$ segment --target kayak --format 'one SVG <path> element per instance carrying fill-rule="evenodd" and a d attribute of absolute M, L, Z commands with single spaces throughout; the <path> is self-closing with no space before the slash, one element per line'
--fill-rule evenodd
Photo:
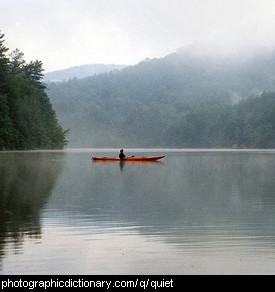
<path fill-rule="evenodd" d="M 155 156 L 153 157 L 127 157 L 121 161 L 154 161 L 155 161 L 165 157 L 166 156 Z M 92 157 L 92 160 L 95 161 L 120 161 L 122 160 L 119 158 L 103 157 Z"/>
<path fill-rule="evenodd" d="M 160 159 L 166 156 L 155 156 L 153 157 L 127 157 L 121 161 L 154 161 L 155 161 Z M 103 157 L 92 157 L 92 160 L 95 161 L 120 161 L 122 160 L 119 158 Z"/>

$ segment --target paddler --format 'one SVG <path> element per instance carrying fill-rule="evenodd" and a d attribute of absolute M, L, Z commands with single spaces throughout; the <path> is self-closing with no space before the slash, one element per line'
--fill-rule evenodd
<path fill-rule="evenodd" d="M 120 152 L 119 156 L 120 160 L 122 160 L 126 158 L 125 154 L 123 153 L 123 149 L 121 149 Z"/>
<path fill-rule="evenodd" d="M 120 152 L 119 156 L 120 160 L 123 160 L 127 158 L 123 152 L 125 150 L 121 149 Z M 133 157 L 134 157 L 134 155 L 130 156 Z"/>

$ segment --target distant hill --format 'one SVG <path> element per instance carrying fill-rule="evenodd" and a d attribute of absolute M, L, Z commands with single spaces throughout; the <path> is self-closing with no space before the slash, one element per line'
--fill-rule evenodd
<path fill-rule="evenodd" d="M 45 74 L 44 79 L 45 82 L 58 82 L 67 81 L 74 78 L 82 79 L 83 78 L 97 74 L 109 72 L 114 70 L 118 70 L 122 69 L 127 66 L 125 65 L 118 65 L 110 64 L 106 65 L 102 64 L 88 64 L 86 65 L 76 66 L 61 70 L 59 70 L 51 72 Z"/>
<path fill-rule="evenodd" d="M 188 148 L 215 147 L 240 147 L 275 148 L 275 82 L 275 51 L 269 52 L 259 52 L 252 56 L 239 58 L 223 58 L 197 54 L 184 50 L 180 50 L 160 59 L 147 59 L 134 66 L 128 66 L 124 69 L 96 75 L 83 79 L 75 79 L 65 82 L 49 83 L 48 88 L 49 95 L 63 127 L 70 128 L 69 147 L 184 147 Z"/>

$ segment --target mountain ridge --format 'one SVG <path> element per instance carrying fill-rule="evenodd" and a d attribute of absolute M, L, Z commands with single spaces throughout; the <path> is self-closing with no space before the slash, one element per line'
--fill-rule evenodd
<path fill-rule="evenodd" d="M 272 130 L 275 126 L 273 116 L 275 112 L 274 94 L 262 94 L 266 92 L 275 92 L 275 53 L 261 54 L 242 59 L 222 59 L 205 56 L 198 57 L 189 52 L 179 51 L 162 58 L 146 59 L 137 64 L 115 71 L 60 83 L 48 83 L 49 95 L 64 127 L 72 129 L 69 139 L 71 147 L 148 147 L 186 147 L 190 148 L 211 147 L 230 147 L 234 144 L 243 145 L 250 147 L 274 147 L 275 139 Z"/>
<path fill-rule="evenodd" d="M 44 82 L 60 82 L 67 81 L 74 78 L 78 78 L 80 79 L 88 77 L 93 75 L 98 74 L 109 72 L 115 70 L 120 70 L 126 67 L 126 65 L 106 64 L 85 64 L 83 65 L 75 66 L 64 69 L 52 71 L 45 74 L 44 77 Z"/>

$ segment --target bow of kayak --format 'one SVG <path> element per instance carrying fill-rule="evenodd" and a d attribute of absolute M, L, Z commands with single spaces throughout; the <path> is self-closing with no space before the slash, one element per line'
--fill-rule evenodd
<path fill-rule="evenodd" d="M 127 157 L 124 159 L 122 161 L 156 161 L 160 159 L 166 157 L 164 156 L 155 156 L 151 157 Z M 92 160 L 95 161 L 121 161 L 119 158 L 103 157 L 92 157 Z"/>

